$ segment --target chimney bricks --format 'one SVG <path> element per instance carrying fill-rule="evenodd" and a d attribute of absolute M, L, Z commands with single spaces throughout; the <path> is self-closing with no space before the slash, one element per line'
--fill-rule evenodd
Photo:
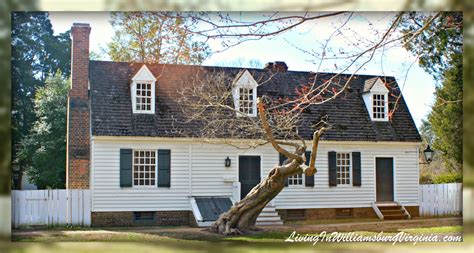
<path fill-rule="evenodd" d="M 90 121 L 89 84 L 89 37 L 91 28 L 88 24 L 78 23 L 74 23 L 71 29 L 72 44 L 71 53 L 71 85 L 68 96 L 67 127 L 67 160 L 66 187 L 69 189 L 89 189 L 90 155 Z"/>
<path fill-rule="evenodd" d="M 270 62 L 266 63 L 264 69 L 267 70 L 274 72 L 285 72 L 289 69 L 284 61 L 276 61 L 274 62 Z"/>

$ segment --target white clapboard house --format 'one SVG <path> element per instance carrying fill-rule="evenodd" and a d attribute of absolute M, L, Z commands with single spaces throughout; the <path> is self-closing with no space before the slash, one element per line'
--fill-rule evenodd
<path fill-rule="evenodd" d="M 93 226 L 172 225 L 208 225 L 233 203 L 239 200 L 268 173 L 273 166 L 281 161 L 279 154 L 269 145 L 243 151 L 228 145 L 209 144 L 179 135 L 173 131 L 174 118 L 181 116 L 177 103 L 178 89 L 198 71 L 224 71 L 235 77 L 233 83 L 237 99 L 236 108 L 256 117 L 256 98 L 263 95 L 278 97 L 294 95 L 296 87 L 312 78 L 314 73 L 288 70 L 283 62 L 269 63 L 265 69 L 224 68 L 163 64 L 146 64 L 89 60 L 89 40 L 90 26 L 86 24 L 72 24 L 72 84 L 69 94 L 68 117 L 68 160 L 67 183 L 69 189 L 91 189 L 91 214 Z M 298 129 L 300 135 L 309 141 L 312 135 L 311 125 L 325 114 L 333 127 L 322 136 L 316 162 L 318 172 L 313 176 L 296 175 L 289 178 L 286 187 L 264 210 L 257 220 L 258 224 L 280 224 L 284 221 L 302 219 L 328 219 L 350 217 L 377 217 L 385 219 L 403 219 L 418 215 L 418 150 L 421 139 L 394 77 L 358 75 L 351 81 L 350 87 L 334 100 L 324 104 L 310 107 L 303 115 L 305 124 Z M 273 77 L 265 83 L 258 83 L 256 78 L 271 72 Z M 192 131 L 193 124 L 185 127 Z M 320 73 L 329 77 L 332 73 Z"/>

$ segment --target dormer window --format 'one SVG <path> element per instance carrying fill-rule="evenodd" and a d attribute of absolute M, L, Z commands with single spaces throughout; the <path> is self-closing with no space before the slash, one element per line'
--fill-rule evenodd
<path fill-rule="evenodd" d="M 135 111 L 138 112 L 151 112 L 151 104 L 152 96 L 151 91 L 152 93 L 151 83 L 136 83 L 136 88 L 135 107 Z"/>
<path fill-rule="evenodd" d="M 386 101 L 385 103 L 386 95 L 384 94 L 373 94 L 373 113 L 373 119 L 375 119 L 384 120 L 386 117 Z"/>
<path fill-rule="evenodd" d="M 239 111 L 248 115 L 253 115 L 254 113 L 254 104 L 254 102 L 255 104 L 253 92 L 254 94 L 254 89 L 250 88 L 239 88 Z"/>
<path fill-rule="evenodd" d="M 363 97 L 366 107 L 372 121 L 388 121 L 388 95 L 389 91 L 382 80 L 378 77 L 374 77 L 376 78 L 371 78 L 366 80 L 364 84 Z"/>
<path fill-rule="evenodd" d="M 156 79 L 148 68 L 144 64 L 142 67 L 132 79 L 131 89 L 131 93 L 133 113 L 155 114 L 155 85 Z"/>
<path fill-rule="evenodd" d="M 234 82 L 233 89 L 233 93 L 235 109 L 237 111 L 237 116 L 244 116 L 246 115 L 252 117 L 257 117 L 257 107 L 256 103 L 257 95 L 257 88 L 258 84 L 257 83 L 249 72 L 246 70 L 238 74 Z"/>

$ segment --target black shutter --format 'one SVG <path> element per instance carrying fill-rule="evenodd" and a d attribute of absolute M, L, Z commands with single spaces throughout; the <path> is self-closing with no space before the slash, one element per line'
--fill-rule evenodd
<path fill-rule="evenodd" d="M 352 155 L 352 171 L 353 175 L 352 178 L 353 182 L 353 186 L 361 186 L 361 153 L 359 152 L 353 152 Z"/>
<path fill-rule="evenodd" d="M 314 187 L 314 175 L 312 176 L 306 176 L 305 174 L 305 186 Z M 306 152 L 305 153 L 306 161 L 306 165 L 310 166 L 309 165 L 310 159 L 311 153 L 312 152 L 308 151 Z"/>
<path fill-rule="evenodd" d="M 170 158 L 170 150 L 158 150 L 158 182 L 157 186 L 160 187 L 170 187 Z"/>
<path fill-rule="evenodd" d="M 120 187 L 132 187 L 132 160 L 133 158 L 132 153 L 132 149 L 120 149 Z"/>
<path fill-rule="evenodd" d="M 286 157 L 284 156 L 285 155 L 279 154 L 279 165 L 282 165 L 286 159 Z M 288 178 L 286 178 L 285 181 L 285 187 L 289 186 L 288 185 Z"/>
<path fill-rule="evenodd" d="M 328 152 L 328 166 L 329 182 L 329 186 L 336 186 L 337 184 L 336 165 L 336 153 L 335 151 L 332 151 Z"/>

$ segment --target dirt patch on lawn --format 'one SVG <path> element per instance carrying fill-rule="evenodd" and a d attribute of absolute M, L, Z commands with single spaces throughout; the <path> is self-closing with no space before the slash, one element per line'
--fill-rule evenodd
<path fill-rule="evenodd" d="M 302 233 L 310 233 L 326 231 L 331 232 L 335 231 L 340 232 L 365 231 L 376 232 L 384 231 L 385 232 L 396 232 L 402 229 L 412 228 L 458 226 L 462 226 L 462 217 L 451 217 L 449 218 L 419 219 L 402 220 L 382 221 L 358 222 L 335 224 L 317 224 L 313 225 L 309 224 L 303 225 L 295 224 L 291 224 L 280 226 L 274 226 L 262 227 L 264 231 L 279 232 L 288 231 L 286 232 L 295 231 Z"/>
<path fill-rule="evenodd" d="M 59 229 L 35 230 L 14 230 L 12 236 L 12 241 L 41 241 L 45 242 L 50 241 L 171 241 L 181 240 L 196 241 L 223 241 L 223 236 L 208 232 L 205 228 L 185 227 L 121 227 L 119 228 L 96 228 L 76 230 Z M 453 218 L 427 219 L 419 219 L 392 221 L 355 222 L 349 223 L 306 225 L 291 224 L 279 226 L 261 226 L 260 234 L 283 233 L 290 233 L 293 231 L 300 233 L 319 233 L 323 231 L 330 232 L 348 232 L 359 231 L 378 232 L 382 231 L 387 232 L 397 232 L 403 229 L 414 228 L 425 228 L 455 226 L 462 226 L 462 219 L 458 217 Z"/>

